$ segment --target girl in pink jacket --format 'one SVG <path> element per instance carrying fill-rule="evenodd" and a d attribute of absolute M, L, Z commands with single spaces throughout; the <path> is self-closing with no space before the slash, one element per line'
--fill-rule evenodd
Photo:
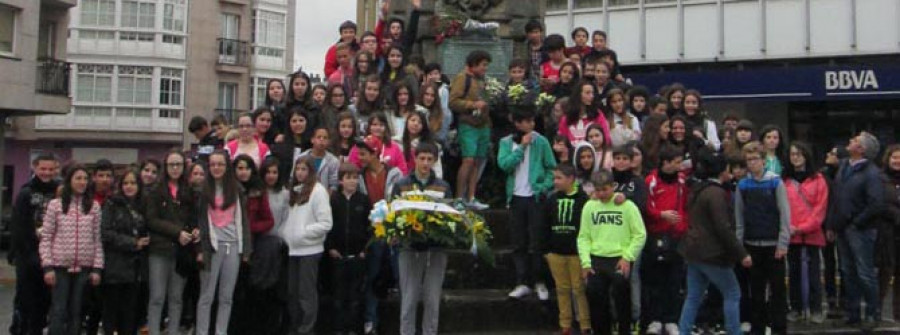
<path fill-rule="evenodd" d="M 60 198 L 55 199 L 50 202 L 45 212 L 43 225 L 39 230 L 40 239 L 39 252 L 44 273 L 44 281 L 52 290 L 52 302 L 50 316 L 50 334 L 80 334 L 82 297 L 84 288 L 88 281 L 94 286 L 99 285 L 104 262 L 100 228 L 100 206 L 88 192 L 88 171 L 82 166 L 76 166 L 71 168 L 65 178 Z"/>
<path fill-rule="evenodd" d="M 790 147 L 789 163 L 784 169 L 784 182 L 791 213 L 791 242 L 788 255 L 790 274 L 790 291 L 791 311 L 788 315 L 788 321 L 796 321 L 805 315 L 806 308 L 810 309 L 810 320 L 814 323 L 822 323 L 825 319 L 821 309 L 822 293 L 820 267 L 820 250 L 826 243 L 822 225 L 825 217 L 828 201 L 828 186 L 823 175 L 814 168 L 812 153 L 808 146 L 801 142 L 793 142 Z M 806 284 L 809 288 L 807 298 L 803 298 L 803 288 Z"/>
<path fill-rule="evenodd" d="M 596 105 L 594 97 L 596 93 L 593 84 L 587 81 L 582 81 L 575 87 L 569 99 L 569 105 L 565 115 L 561 117 L 558 128 L 559 134 L 569 139 L 573 146 L 577 146 L 579 142 L 587 140 L 587 129 L 593 124 L 600 124 L 605 134 L 604 143 L 612 143 L 609 134 L 609 125 L 605 116 L 600 107 Z"/>

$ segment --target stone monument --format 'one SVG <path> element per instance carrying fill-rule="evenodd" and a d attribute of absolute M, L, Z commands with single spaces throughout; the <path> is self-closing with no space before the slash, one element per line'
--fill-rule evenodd
<path fill-rule="evenodd" d="M 507 76 L 507 66 L 513 58 L 527 58 L 527 51 L 524 44 L 525 36 L 524 26 L 531 19 L 541 20 L 545 1 L 523 0 L 423 0 L 422 5 L 416 47 L 412 52 L 422 55 L 427 62 L 440 62 L 443 66 L 443 72 L 451 77 L 464 68 L 466 56 L 473 50 L 483 50 L 491 54 L 492 60 L 487 74 L 504 80 Z M 392 0 L 392 15 L 405 19 L 409 17 L 407 10 L 410 7 L 407 0 Z M 459 33 L 451 37 L 447 33 L 448 21 L 458 21 L 455 27 Z"/>

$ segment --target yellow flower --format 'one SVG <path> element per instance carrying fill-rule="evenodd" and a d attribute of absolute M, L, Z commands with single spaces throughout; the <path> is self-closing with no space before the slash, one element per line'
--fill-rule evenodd
<path fill-rule="evenodd" d="M 386 216 L 385 220 L 388 222 L 394 222 L 395 217 L 395 213 L 393 211 L 389 211 L 387 215 Z"/>
<path fill-rule="evenodd" d="M 424 225 L 421 223 L 417 221 L 414 221 L 412 224 L 412 229 L 417 232 L 420 233 L 424 230 Z"/>
<path fill-rule="evenodd" d="M 414 213 L 409 212 L 404 214 L 404 218 L 406 223 L 412 225 L 419 223 L 415 213 Z"/>
<path fill-rule="evenodd" d="M 477 221 L 473 226 L 473 231 L 477 233 L 478 232 L 480 232 L 484 227 L 484 222 L 482 221 Z"/>
<path fill-rule="evenodd" d="M 374 234 L 376 238 L 383 238 L 386 234 L 386 229 L 384 225 L 380 223 L 379 223 L 374 226 Z"/>

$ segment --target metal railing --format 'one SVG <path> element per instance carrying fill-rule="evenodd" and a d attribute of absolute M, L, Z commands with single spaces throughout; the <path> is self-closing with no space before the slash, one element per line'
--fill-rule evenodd
<path fill-rule="evenodd" d="M 236 40 L 234 39 L 218 38 L 218 59 L 217 64 L 224 65 L 245 66 L 249 66 L 249 55 L 250 47 L 248 41 Z"/>
<path fill-rule="evenodd" d="M 69 92 L 70 63 L 60 60 L 49 58 L 43 58 L 38 60 L 35 88 L 38 93 L 67 96 Z"/>
<path fill-rule="evenodd" d="M 218 108 L 214 110 L 216 116 L 220 115 L 224 117 L 227 122 L 231 125 L 236 125 L 237 118 L 243 113 L 247 110 L 237 109 L 226 109 Z"/>

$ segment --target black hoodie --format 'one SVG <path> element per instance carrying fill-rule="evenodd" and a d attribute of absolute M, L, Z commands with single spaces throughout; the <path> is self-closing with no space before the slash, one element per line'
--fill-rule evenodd
<path fill-rule="evenodd" d="M 348 199 L 341 190 L 333 194 L 330 201 L 333 218 L 333 226 L 327 235 L 325 246 L 326 251 L 328 250 L 335 249 L 343 255 L 357 255 L 363 251 L 371 236 L 369 226 L 368 216 L 372 209 L 372 205 L 368 197 L 360 191 L 354 192 Z"/>
<path fill-rule="evenodd" d="M 48 204 L 55 196 L 58 184 L 55 180 L 45 183 L 35 176 L 22 187 L 15 201 L 12 214 L 10 260 L 15 261 L 17 265 L 23 265 L 30 264 L 36 266 L 40 265 L 38 250 L 39 238 L 36 230 L 41 227 L 43 222 L 43 215 Z"/>
<path fill-rule="evenodd" d="M 553 192 L 546 203 L 544 212 L 546 216 L 547 227 L 549 239 L 549 252 L 564 255 L 578 255 L 577 242 L 577 238 L 581 220 L 581 213 L 584 206 L 588 199 L 587 194 L 581 190 L 576 188 L 571 194 L 562 194 L 562 192 Z"/>
<path fill-rule="evenodd" d="M 614 180 L 616 181 L 615 192 L 621 192 L 627 199 L 632 201 L 640 210 L 642 214 L 646 217 L 646 213 L 648 194 L 648 188 L 644 179 L 630 171 L 613 171 Z"/>

